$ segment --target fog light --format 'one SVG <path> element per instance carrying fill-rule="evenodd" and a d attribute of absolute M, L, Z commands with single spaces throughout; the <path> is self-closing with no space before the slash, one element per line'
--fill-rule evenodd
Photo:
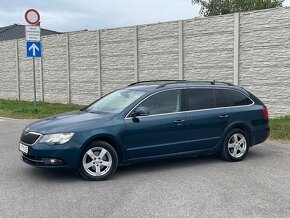
<path fill-rule="evenodd" d="M 59 165 L 63 164 L 63 161 L 61 159 L 53 158 L 44 158 L 42 159 L 45 164 L 52 165 Z"/>

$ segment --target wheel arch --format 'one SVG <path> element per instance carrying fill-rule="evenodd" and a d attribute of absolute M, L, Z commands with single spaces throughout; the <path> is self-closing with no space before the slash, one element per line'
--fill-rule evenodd
<path fill-rule="evenodd" d="M 122 151 L 121 146 L 117 139 L 114 136 L 106 134 L 102 134 L 100 135 L 96 135 L 91 137 L 83 143 L 82 147 L 81 148 L 81 152 L 82 154 L 83 150 L 93 142 L 96 141 L 103 141 L 108 143 L 114 148 L 117 153 L 119 161 L 120 162 L 122 162 L 124 158 L 124 155 Z"/>
<path fill-rule="evenodd" d="M 238 123 L 234 123 L 227 128 L 223 135 L 222 139 L 222 143 L 219 144 L 221 144 L 220 147 L 222 147 L 224 140 L 228 133 L 233 129 L 240 129 L 248 133 L 249 140 L 250 142 L 250 146 L 252 146 L 253 142 L 253 138 L 252 134 L 251 129 L 247 124 L 240 122 L 236 122 Z"/>

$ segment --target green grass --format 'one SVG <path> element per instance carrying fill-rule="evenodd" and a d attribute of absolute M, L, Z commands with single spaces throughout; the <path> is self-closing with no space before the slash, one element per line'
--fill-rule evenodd
<path fill-rule="evenodd" d="M 37 103 L 37 109 L 38 110 L 34 111 L 34 106 L 33 102 L 22 101 L 12 100 L 6 100 L 0 99 L 0 117 L 14 118 L 25 119 L 37 119 L 46 117 L 71 111 L 79 110 L 79 109 L 83 107 L 84 106 L 78 105 L 70 105 L 54 103 L 38 102 Z"/>
<path fill-rule="evenodd" d="M 270 135 L 270 139 L 283 141 L 288 142 L 290 142 L 290 116 L 284 116 L 286 117 L 272 118 L 269 121 L 269 122 L 271 130 Z"/>
<path fill-rule="evenodd" d="M 4 100 L 0 99 L 0 117 L 14 118 L 25 119 L 37 119 L 46 117 L 67 112 L 72 111 L 78 110 L 84 106 L 78 105 L 71 105 L 51 103 L 41 102 L 37 102 L 37 109 L 38 110 L 34 111 L 33 102 L 22 101 L 10 100 Z M 271 128 L 270 139 L 283 141 L 290 142 L 290 116 L 285 116 L 287 117 L 271 118 L 269 122 Z"/>

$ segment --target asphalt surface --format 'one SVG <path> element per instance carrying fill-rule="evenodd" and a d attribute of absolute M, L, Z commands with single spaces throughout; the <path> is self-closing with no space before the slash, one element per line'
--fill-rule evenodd
<path fill-rule="evenodd" d="M 17 147 L 20 134 L 25 125 L 32 121 L 6 120 L 0 119 L 0 217 L 114 217 L 290 217 L 290 145 L 281 144 L 276 142 L 269 142 L 253 147 L 244 161 L 236 163 L 225 162 L 214 156 L 208 156 L 170 160 L 132 165 L 119 168 L 114 177 L 107 181 L 99 182 L 89 182 L 69 171 L 58 171 L 37 169 L 24 164 L 19 158 L 20 154 Z"/>

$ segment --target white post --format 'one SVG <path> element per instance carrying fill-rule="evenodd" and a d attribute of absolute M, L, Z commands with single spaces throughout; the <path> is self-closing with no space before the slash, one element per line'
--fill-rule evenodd
<path fill-rule="evenodd" d="M 139 78 L 138 69 L 138 26 L 135 26 L 134 29 L 134 72 L 135 82 L 138 82 Z"/>
<path fill-rule="evenodd" d="M 101 45 L 100 36 L 101 38 L 100 34 L 100 30 L 98 30 L 97 33 L 97 49 L 98 65 L 97 71 L 98 77 L 98 97 L 101 98 L 102 96 L 102 86 L 101 69 Z"/>
<path fill-rule="evenodd" d="M 240 13 L 235 13 L 234 16 L 234 83 L 235 85 L 239 85 L 239 51 L 240 33 Z"/>
<path fill-rule="evenodd" d="M 183 61 L 184 63 L 183 56 L 183 22 L 181 19 L 179 22 L 179 80 L 183 80 L 184 78 L 184 66 L 182 65 L 184 65 Z"/>
<path fill-rule="evenodd" d="M 16 60 L 16 65 L 17 81 L 17 97 L 19 101 L 20 99 L 20 75 L 19 60 L 19 52 L 18 45 L 18 41 L 16 38 L 15 44 Z"/>
<path fill-rule="evenodd" d="M 69 33 L 66 33 L 66 51 L 67 67 L 67 100 L 68 104 L 71 104 L 71 89 L 70 72 L 70 51 L 69 46 L 70 48 L 69 41 Z"/>

